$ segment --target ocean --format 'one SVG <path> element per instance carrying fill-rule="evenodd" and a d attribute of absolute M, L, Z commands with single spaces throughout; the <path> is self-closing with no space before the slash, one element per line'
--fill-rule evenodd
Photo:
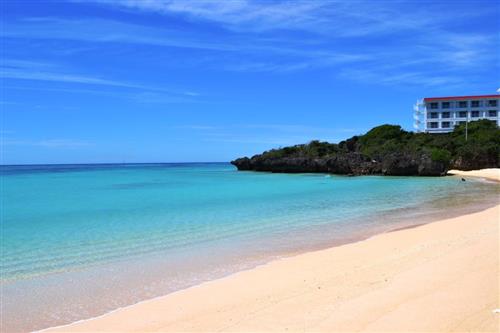
<path fill-rule="evenodd" d="M 373 176 L 351 177 L 320 174 L 283 174 L 239 172 L 229 163 L 187 163 L 183 164 L 124 164 L 78 165 L 1 166 L 1 243 L 2 331 L 26 331 L 46 328 L 100 315 L 114 309 L 159 296 L 262 264 L 281 257 L 359 240 L 375 234 L 479 210 L 494 205 L 498 197 L 498 185 L 480 180 L 461 181 L 458 177 L 393 177 Z"/>

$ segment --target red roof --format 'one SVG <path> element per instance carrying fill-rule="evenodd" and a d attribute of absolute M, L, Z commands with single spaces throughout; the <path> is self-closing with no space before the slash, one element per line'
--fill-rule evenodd
<path fill-rule="evenodd" d="M 460 100 L 479 99 L 498 98 L 500 98 L 500 94 L 495 94 L 493 95 L 487 95 L 467 96 L 462 96 L 442 97 L 436 97 L 424 98 L 425 103 L 426 102 L 432 101 L 451 100 Z"/>

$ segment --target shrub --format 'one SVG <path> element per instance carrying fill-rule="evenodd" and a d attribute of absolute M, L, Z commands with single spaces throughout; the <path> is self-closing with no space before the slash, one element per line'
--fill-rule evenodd
<path fill-rule="evenodd" d="M 432 149 L 431 150 L 431 159 L 436 162 L 441 162 L 447 165 L 450 163 L 451 157 L 451 153 L 447 150 L 438 148 L 434 148 Z"/>

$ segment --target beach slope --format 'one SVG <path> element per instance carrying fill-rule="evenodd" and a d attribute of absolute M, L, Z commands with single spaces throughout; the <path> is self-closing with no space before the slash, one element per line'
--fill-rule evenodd
<path fill-rule="evenodd" d="M 313 331 L 317 332 L 352 331 L 438 331 L 442 332 L 463 331 L 498 332 L 500 317 L 494 310 L 499 308 L 499 224 L 500 205 L 480 212 L 416 227 L 382 234 L 363 241 L 274 261 L 268 264 L 165 296 L 124 308 L 100 317 L 51 330 L 62 332 L 137 331 L 191 332 L 236 331 Z"/>

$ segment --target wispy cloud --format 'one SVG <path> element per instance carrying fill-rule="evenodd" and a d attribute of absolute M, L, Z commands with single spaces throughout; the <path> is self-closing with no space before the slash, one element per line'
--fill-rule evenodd
<path fill-rule="evenodd" d="M 26 140 L 6 139 L 2 139 L 0 143 L 3 146 L 34 146 L 46 148 L 77 148 L 91 146 L 92 144 L 87 141 L 76 140 L 70 139 L 48 139 L 33 141 L 35 140 Z"/>
<path fill-rule="evenodd" d="M 104 43 L 142 45 L 151 45 L 163 47 L 189 49 L 217 52 L 202 55 L 209 61 L 208 65 L 220 68 L 219 53 L 224 52 L 228 58 L 228 63 L 223 65 L 224 69 L 238 71 L 280 71 L 284 72 L 319 67 L 327 67 L 337 64 L 358 62 L 371 58 L 370 54 L 355 52 L 343 52 L 302 41 L 298 42 L 284 38 L 257 38 L 252 34 L 236 34 L 230 33 L 219 35 L 213 35 L 199 30 L 195 32 L 153 27 L 104 19 L 89 19 L 71 20 L 49 17 L 25 19 L 21 21 L 4 23 L 4 28 L 0 33 L 3 37 L 14 38 L 67 40 L 98 44 Z M 268 60 L 273 56 L 281 56 L 285 61 L 278 62 Z M 241 57 L 241 53 L 245 54 L 244 63 Z M 207 66 L 206 60 L 202 65 Z"/>
<path fill-rule="evenodd" d="M 416 86 L 414 85 L 429 87 L 435 87 L 444 86 L 449 87 L 452 85 L 459 85 L 463 82 L 462 78 L 451 75 L 447 75 L 439 76 L 435 74 L 432 75 L 420 72 L 394 72 L 370 70 L 345 69 L 339 74 L 341 77 L 365 83 L 371 82 L 377 84 L 392 86 L 397 85 Z"/>
<path fill-rule="evenodd" d="M 36 72 L 28 71 L 21 69 L 2 69 L 0 72 L 0 77 L 4 78 L 28 80 L 51 81 L 74 83 L 88 84 L 97 85 L 105 85 L 123 87 L 136 87 L 125 83 L 115 81 L 107 80 L 95 77 L 91 77 L 78 75 L 52 72 Z"/>
<path fill-rule="evenodd" d="M 332 0 L 328 1 L 309 1 L 305 0 L 283 1 L 235 0 L 228 1 L 206 0 L 186 1 L 182 0 L 93 0 L 95 2 L 123 9 L 138 10 L 166 15 L 183 15 L 193 20 L 204 20 L 218 23 L 235 30 L 264 31 L 285 29 L 309 31 L 332 34 L 342 37 L 360 36 L 385 33 L 396 34 L 402 30 L 418 30 L 422 28 L 436 27 L 451 17 L 442 14 L 444 9 L 450 10 L 446 3 L 426 3 L 426 9 L 422 6 L 416 7 L 404 1 L 376 2 L 367 0 L 345 1 Z M 453 19 L 476 16 L 486 11 L 486 9 L 478 9 L 474 12 L 454 11 Z"/>
<path fill-rule="evenodd" d="M 376 55 L 366 54 L 358 54 L 352 53 L 350 54 L 338 52 L 318 51 L 314 52 L 312 51 L 307 53 L 297 54 L 292 59 L 266 60 L 256 60 L 252 61 L 244 60 L 236 60 L 228 63 L 223 66 L 225 70 L 241 72 L 264 72 L 285 73 L 310 70 L 313 69 L 328 68 L 351 64 L 361 64 L 374 59 Z"/>
<path fill-rule="evenodd" d="M 489 12 L 486 7 L 478 6 L 473 10 L 463 10 L 459 2 L 451 8 L 444 3 L 426 3 L 425 7 L 402 1 L 379 2 L 367 1 L 259 1 L 241 0 L 223 1 L 201 0 L 194 1 L 170 0 L 96 0 L 100 5 L 132 12 L 137 15 L 153 13 L 165 16 L 165 24 L 172 18 L 182 18 L 191 23 L 182 29 L 168 24 L 154 26 L 99 18 L 63 19 L 55 17 L 35 17 L 5 22 L 1 34 L 4 38 L 77 41 L 84 51 L 88 45 L 95 45 L 104 50 L 111 45 L 132 45 L 187 49 L 192 51 L 191 55 L 170 61 L 163 61 L 161 66 L 183 66 L 245 73 L 260 72 L 283 74 L 330 68 L 333 77 L 352 80 L 367 79 L 374 84 L 392 85 L 415 84 L 430 86 L 452 81 L 455 85 L 467 85 L 478 79 L 476 69 L 498 64 L 498 53 L 485 51 L 498 42 L 498 35 L 492 32 L 475 32 L 453 31 L 454 22 L 480 19 Z M 3 71 L 4 77 L 38 80 L 59 81 L 153 90 L 133 83 L 80 73 L 63 73 L 43 68 L 36 71 Z M 223 30 L 203 29 L 204 24 L 216 25 Z M 168 52 L 161 52 L 163 58 L 168 58 Z"/>
<path fill-rule="evenodd" d="M 346 138 L 345 137 L 332 135 L 324 136 L 294 135 L 290 134 L 286 135 L 285 134 L 277 135 L 279 134 L 269 135 L 255 135 L 250 134 L 246 135 L 221 137 L 204 137 L 201 141 L 220 143 L 250 144 L 266 145 L 266 149 L 307 143 L 313 140 L 322 140 L 330 142 L 337 142 Z"/>
<path fill-rule="evenodd" d="M 304 125 L 284 124 L 277 124 L 246 124 L 241 126 L 251 129 L 260 129 L 267 130 L 284 132 L 305 133 L 313 133 L 322 134 L 326 132 L 331 133 L 352 133 L 357 131 L 357 129 L 349 128 L 336 128 L 328 127 L 308 126 Z"/>
<path fill-rule="evenodd" d="M 206 131 L 219 130 L 225 128 L 220 126 L 204 125 L 199 125 L 195 124 L 193 125 L 187 125 L 173 126 L 174 129 L 178 129 L 197 130 Z"/>
<path fill-rule="evenodd" d="M 255 30 L 265 30 L 271 27 L 275 28 L 282 28 L 299 25 L 304 28 L 308 26 L 318 24 L 318 10 L 325 6 L 327 2 L 300 1 L 288 2 L 279 2 L 273 1 L 263 2 L 240 0 L 224 1 L 202 0 L 193 1 L 163 0 L 150 0 L 146 1 L 124 0 L 115 1 L 105 0 L 97 0 L 97 2 L 123 8 L 136 9 L 164 14 L 176 14 L 185 15 L 189 17 L 222 23 L 233 28 L 238 29 L 244 28 Z"/>
<path fill-rule="evenodd" d="M 278 146 L 293 145 L 307 142 L 311 140 L 310 138 L 303 136 L 284 136 L 278 137 L 274 136 L 272 137 L 250 136 L 235 138 L 206 138 L 202 140 L 208 142 L 224 143 L 247 144 L 260 144 L 273 146 L 278 147 Z"/>
<path fill-rule="evenodd" d="M 244 72 L 269 72 L 284 73 L 323 68 L 338 68 L 342 78 L 358 79 L 362 77 L 371 78 L 371 82 L 383 84 L 423 84 L 430 86 L 444 83 L 467 84 L 475 74 L 471 72 L 464 75 L 463 71 L 498 62 L 498 54 L 483 51 L 498 42 L 498 35 L 489 33 L 451 32 L 449 26 L 460 20 L 476 20 L 489 13 L 487 6 L 476 6 L 474 10 L 461 10 L 462 3 L 455 3 L 452 9 L 447 3 L 432 3 L 426 2 L 426 6 L 416 6 L 412 3 L 401 1 L 377 2 L 360 0 L 356 1 L 264 1 L 239 0 L 229 1 L 202 0 L 194 1 L 172 0 L 98 0 L 95 2 L 125 10 L 136 10 L 168 16 L 182 16 L 193 22 L 205 22 L 217 24 L 246 38 L 244 45 L 250 45 L 246 40 L 253 34 L 260 37 L 253 41 L 251 51 L 258 53 L 282 53 L 290 57 L 278 61 L 263 57 L 231 58 L 222 65 L 224 70 Z M 308 33 L 300 38 L 317 41 L 313 48 L 300 43 L 285 46 L 275 42 L 270 44 L 262 43 L 262 36 L 274 36 L 275 40 L 281 40 L 283 29 Z M 356 50 L 345 47 L 346 41 L 356 40 Z M 391 36 L 392 45 L 386 44 L 385 36 Z M 236 44 L 236 51 L 250 51 Z"/>
<path fill-rule="evenodd" d="M 170 94 L 160 93 L 152 91 L 144 91 L 146 92 L 141 92 L 130 94 L 127 96 L 135 101 L 135 102 L 143 104 L 165 104 L 188 103 L 205 103 L 205 101 L 201 99 L 193 98 L 199 96 L 199 94 L 195 93 L 186 92 L 182 94 Z"/>
<path fill-rule="evenodd" d="M 493 34 L 482 34 L 466 33 L 460 34 L 441 31 L 433 35 L 416 37 L 409 46 L 410 54 L 404 49 L 399 48 L 380 51 L 377 58 L 364 66 L 359 67 L 351 66 L 344 66 L 339 73 L 339 77 L 364 82 L 372 82 L 384 85 L 399 86 L 404 85 L 408 86 L 443 87 L 460 89 L 466 86 L 470 87 L 482 81 L 480 73 L 485 66 L 494 67 L 500 57 L 494 52 L 483 52 L 496 43 L 497 36 Z"/>
<path fill-rule="evenodd" d="M 161 46 L 213 50 L 220 50 L 229 51 L 237 49 L 229 43 L 220 43 L 214 40 L 207 41 L 198 34 L 177 30 L 150 27 L 143 25 L 122 22 L 108 19 L 92 18 L 86 18 L 71 20 L 54 17 L 34 17 L 13 21 L 4 22 L 0 35 L 5 38 L 28 38 L 62 40 L 73 40 L 90 43 L 119 43 L 153 45 Z"/>
<path fill-rule="evenodd" d="M 253 132 L 256 130 L 262 130 L 272 132 L 313 133 L 333 132 L 340 133 L 349 133 L 358 131 L 360 129 L 348 128 L 339 128 L 325 127 L 305 125 L 285 124 L 271 123 L 267 124 L 259 123 L 253 124 L 234 124 L 222 126 L 221 125 L 201 124 L 194 124 L 173 126 L 174 128 L 179 129 L 197 130 L 206 131 L 221 131 L 230 129 L 231 130 L 249 130 Z"/>
<path fill-rule="evenodd" d="M 232 144 L 256 144 L 265 146 L 265 149 L 281 146 L 305 143 L 315 139 L 333 142 L 339 141 L 350 135 L 363 132 L 363 129 L 347 128 L 337 128 L 308 125 L 302 125 L 271 123 L 267 124 L 263 123 L 256 123 L 254 124 L 229 124 L 223 125 L 197 124 L 173 126 L 172 128 L 196 137 L 201 141 Z"/>
<path fill-rule="evenodd" d="M 107 86 L 144 91 L 135 95 L 138 99 L 148 95 L 153 96 L 158 100 L 161 95 L 164 99 L 167 93 L 170 96 L 182 96 L 186 102 L 189 99 L 200 95 L 199 93 L 188 90 L 173 90 L 147 85 L 138 84 L 125 81 L 110 80 L 95 76 L 84 75 L 65 72 L 60 66 L 51 63 L 13 59 L 3 59 L 0 68 L 0 78 L 9 79 L 57 82 L 70 83 L 99 86 Z M 104 93 L 99 90 L 91 90 L 74 89 L 73 92 L 93 93 L 91 92 Z M 65 89 L 67 92 L 71 89 Z M 43 89 L 51 89 L 49 88 L 40 88 Z"/>

